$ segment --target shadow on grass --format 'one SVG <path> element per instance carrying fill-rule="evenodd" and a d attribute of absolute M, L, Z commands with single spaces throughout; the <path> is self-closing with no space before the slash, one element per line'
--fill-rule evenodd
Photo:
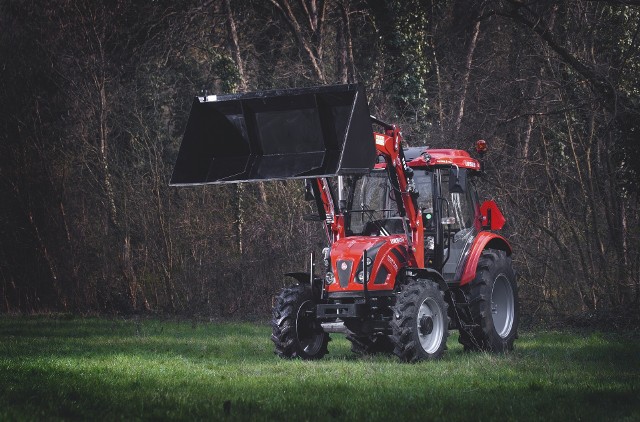
<path fill-rule="evenodd" d="M 0 318 L 0 419 L 53 419 L 240 420 L 579 420 L 640 420 L 638 403 L 640 371 L 638 342 L 619 341 L 598 335 L 582 336 L 565 333 L 525 333 L 518 342 L 516 352 L 506 356 L 463 353 L 452 334 L 450 342 L 451 349 L 443 361 L 407 365 L 386 357 L 356 358 L 350 354 L 348 342 L 340 338 L 333 340 L 329 358 L 319 362 L 283 361 L 273 355 L 268 326 L 246 324 L 204 324 L 193 327 L 188 323 L 86 319 L 64 321 Z"/>
<path fill-rule="evenodd" d="M 10 419 L 31 419 L 38 414 L 52 418 L 91 420 L 134 419 L 161 420 L 221 420 L 225 418 L 240 420 L 328 420 L 336 418 L 350 420 L 545 420 L 636 420 L 640 416 L 636 402 L 638 390 L 615 391 L 606 386 L 590 385 L 555 385 L 530 381 L 516 385 L 491 380 L 472 382 L 473 389 L 465 388 L 463 395 L 457 387 L 459 380 L 436 380 L 423 375 L 424 385 L 413 379 L 364 378 L 357 382 L 323 376 L 303 378 L 287 372 L 287 376 L 271 376 L 258 380 L 247 377 L 222 376 L 212 373 L 207 376 L 163 376 L 157 372 L 128 374 L 118 370 L 103 370 L 98 374 L 84 374 L 72 369 L 45 368 L 39 373 L 30 370 L 16 370 L 11 383 L 3 382 L 2 403 L 5 410 L 0 412 Z M 359 371 L 353 370 L 350 375 L 357 376 Z"/>
<path fill-rule="evenodd" d="M 575 367 L 582 370 L 587 369 L 610 371 L 620 375 L 629 373 L 640 374 L 640 341 L 636 340 L 625 339 L 615 335 L 606 335 L 597 332 L 582 334 L 575 334 L 568 332 L 534 332 L 526 335 L 517 345 L 517 353 L 529 359 L 542 360 L 549 360 L 555 362 L 565 362 L 571 367 Z"/>

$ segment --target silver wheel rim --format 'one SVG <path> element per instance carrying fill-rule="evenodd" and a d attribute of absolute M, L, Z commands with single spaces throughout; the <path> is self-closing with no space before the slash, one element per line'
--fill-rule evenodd
<path fill-rule="evenodd" d="M 425 352 L 431 354 L 435 353 L 440 348 L 444 330 L 444 317 L 440 311 L 439 307 L 433 298 L 428 297 L 420 305 L 417 318 L 417 332 L 422 347 Z"/>
<path fill-rule="evenodd" d="M 494 326 L 496 331 L 501 338 L 506 338 L 510 334 L 513 324 L 515 312 L 514 311 L 514 297 L 512 288 L 508 278 L 503 273 L 497 276 L 494 282 L 491 295 L 491 312 Z"/>
<path fill-rule="evenodd" d="M 303 351 L 309 355 L 314 355 L 319 351 L 322 346 L 324 332 L 317 332 L 315 318 L 306 316 L 305 312 L 309 307 L 313 307 L 314 303 L 309 299 L 301 304 L 298 310 L 296 318 L 296 335 L 299 343 Z"/>

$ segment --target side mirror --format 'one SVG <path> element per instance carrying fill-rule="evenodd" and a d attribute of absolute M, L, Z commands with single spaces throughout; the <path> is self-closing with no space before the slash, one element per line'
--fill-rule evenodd
<path fill-rule="evenodd" d="M 449 193 L 466 193 L 466 179 L 467 173 L 466 169 L 461 169 L 457 166 L 450 169 L 449 176 Z"/>
<path fill-rule="evenodd" d="M 483 202 L 480 208 L 480 211 L 482 219 L 482 227 L 486 229 L 494 230 L 498 230 L 502 229 L 506 221 L 506 220 L 495 202 L 491 200 Z"/>

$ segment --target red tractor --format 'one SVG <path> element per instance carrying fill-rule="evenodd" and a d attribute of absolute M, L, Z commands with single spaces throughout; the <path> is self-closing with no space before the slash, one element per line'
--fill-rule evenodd
<path fill-rule="evenodd" d="M 481 163 L 463 150 L 418 148 L 403 148 L 400 129 L 370 116 L 363 87 L 357 84 L 325 87 L 195 98 L 171 183 L 177 185 L 238 182 L 304 178 L 307 198 L 317 203 L 318 215 L 313 218 L 324 223 L 328 245 L 322 252 L 322 271 L 316 272 L 312 255 L 310 272 L 288 273 L 297 283 L 282 290 L 274 301 L 272 327 L 276 354 L 284 358 L 320 359 L 326 354 L 330 333 L 344 333 L 358 354 L 391 353 L 408 362 L 442 357 L 450 329 L 459 329 L 459 340 L 466 350 L 505 352 L 512 350 L 517 333 L 519 309 L 516 280 L 508 241 L 493 231 L 500 230 L 506 221 L 493 201 L 479 202 L 474 182 L 481 173 Z M 487 149 L 484 141 L 477 141 L 480 155 Z"/>

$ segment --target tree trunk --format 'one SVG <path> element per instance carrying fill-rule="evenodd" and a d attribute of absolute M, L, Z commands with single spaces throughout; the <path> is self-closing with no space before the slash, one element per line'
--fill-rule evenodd
<path fill-rule="evenodd" d="M 236 26 L 231 7 L 230 0 L 224 0 L 224 4 L 227 17 L 227 21 L 230 37 L 230 43 L 233 56 L 237 66 L 240 83 L 238 88 L 241 92 L 247 90 L 247 81 L 244 70 L 244 65 L 241 54 Z"/>
<path fill-rule="evenodd" d="M 338 28 L 341 41 L 340 55 L 341 75 L 342 83 L 353 83 L 356 79 L 355 62 L 353 52 L 353 43 L 350 18 L 351 7 L 350 0 L 342 0 L 339 2 L 339 6 L 341 17 L 341 24 Z"/>
<path fill-rule="evenodd" d="M 314 72 L 314 76 L 321 82 L 325 84 L 326 80 L 322 64 L 323 58 L 323 28 L 326 3 L 322 0 L 309 0 L 309 4 L 304 0 L 300 2 L 304 10 L 304 14 L 308 22 L 311 35 L 310 40 L 305 36 L 305 32 L 298 20 L 289 0 L 269 0 L 280 12 L 291 29 L 297 41 L 299 47 L 305 54 L 308 58 Z"/>
<path fill-rule="evenodd" d="M 456 133 L 459 132 L 464 114 L 464 110 L 467 93 L 471 72 L 474 52 L 475 50 L 480 30 L 480 20 L 478 20 L 474 26 L 473 32 L 467 53 L 465 67 L 465 71 L 462 82 L 462 91 L 455 126 Z"/>

